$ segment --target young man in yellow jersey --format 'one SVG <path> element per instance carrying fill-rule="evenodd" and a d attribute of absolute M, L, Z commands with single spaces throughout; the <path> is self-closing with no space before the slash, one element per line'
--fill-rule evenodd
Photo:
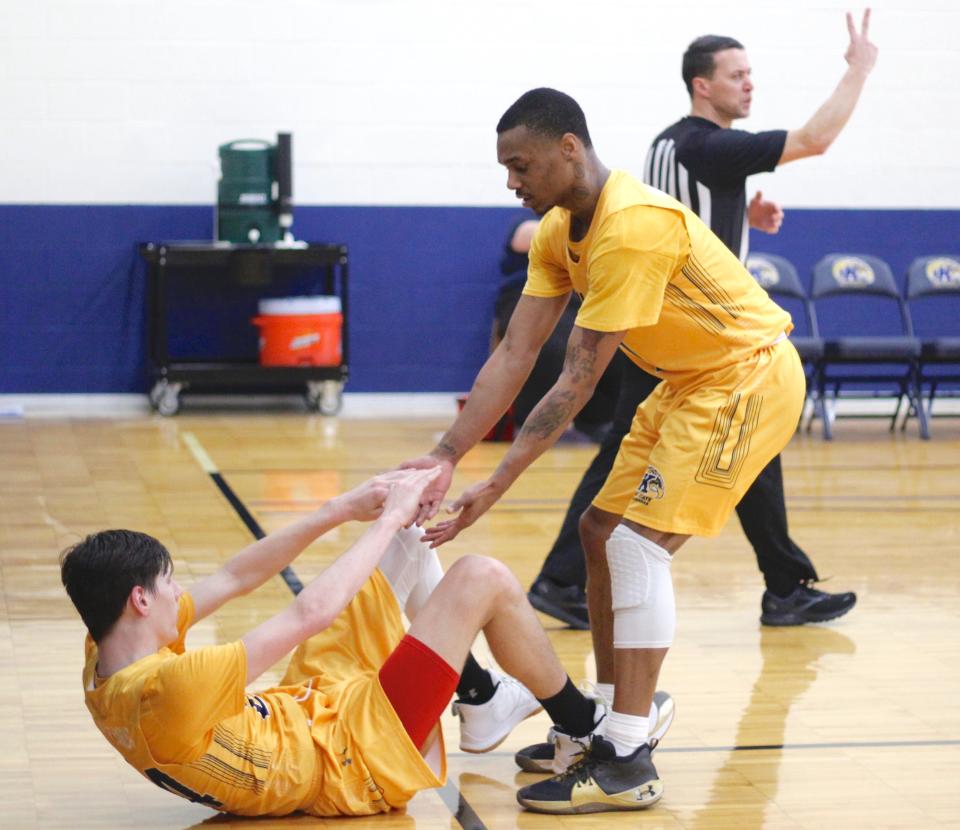
<path fill-rule="evenodd" d="M 519 584 L 504 565 L 487 557 L 463 556 L 443 575 L 434 551 L 421 541 L 422 530 L 410 528 L 426 487 L 439 470 L 389 472 L 327 502 L 314 513 L 242 550 L 219 570 L 184 591 L 174 579 L 170 555 L 156 539 L 134 531 L 110 530 L 94 534 L 62 554 L 62 580 L 89 631 L 83 680 L 87 706 L 104 737 L 146 778 L 172 793 L 220 811 L 243 815 L 284 815 L 298 810 L 320 816 L 367 815 L 402 807 L 418 790 L 442 785 L 446 766 L 438 719 L 457 685 L 459 671 L 480 629 L 503 668 L 521 679 L 553 718 L 577 733 L 592 730 L 603 711 L 577 691 L 560 665 Z M 186 651 L 185 640 L 189 626 L 280 572 L 316 537 L 351 519 L 371 522 L 365 533 L 281 611 L 234 642 Z M 246 686 L 296 648 L 280 686 L 255 694 L 247 693 Z M 405 635 L 400 612 L 413 621 Z"/>
<path fill-rule="evenodd" d="M 424 537 L 435 545 L 449 541 L 484 514 L 539 455 L 554 443 L 586 400 L 617 349 L 663 382 L 640 406 L 607 481 L 580 522 L 589 575 L 588 597 L 598 668 L 615 676 L 614 708 L 601 723 L 605 735 L 577 736 L 558 728 L 557 763 L 561 740 L 581 739 L 585 750 L 580 760 L 559 776 L 522 789 L 517 798 L 527 808 L 556 814 L 645 808 L 659 800 L 663 789 L 650 756 L 650 712 L 661 664 L 674 637 L 675 615 L 670 560 L 690 535 L 717 535 L 752 480 L 787 443 L 801 414 L 805 383 L 798 355 L 789 341 L 790 315 L 774 304 L 731 252 L 690 209 L 623 172 L 607 170 L 594 151 L 582 110 L 571 97 L 552 89 L 534 89 L 520 97 L 506 112 L 497 126 L 497 160 L 507 168 L 507 187 L 543 219 L 531 246 L 527 283 L 502 341 L 481 370 L 462 413 L 429 455 L 407 461 L 404 466 L 441 469 L 441 476 L 426 488 L 418 521 L 435 516 L 459 460 L 484 435 L 512 401 L 573 291 L 583 298 L 560 377 L 535 408 L 491 478 L 468 489 L 450 508 L 457 516 L 431 527 Z"/>
<path fill-rule="evenodd" d="M 742 262 L 747 262 L 750 227 L 772 235 L 778 233 L 784 216 L 782 208 L 758 193 L 747 202 L 747 177 L 825 152 L 838 137 L 852 115 L 879 53 L 869 36 L 870 9 L 865 10 L 859 31 L 850 13 L 846 17 L 849 40 L 844 56 L 847 66 L 836 87 L 801 128 L 754 133 L 735 128 L 735 121 L 749 116 L 755 90 L 749 58 L 741 42 L 728 36 L 706 35 L 694 39 L 682 56 L 681 75 L 690 99 L 689 114 L 661 132 L 653 141 L 643 167 L 643 181 L 679 200 L 696 213 Z M 812 561 L 790 535 L 780 459 L 776 456 L 749 488 L 736 511 L 764 578 L 760 623 L 781 626 L 821 622 L 842 616 L 856 605 L 854 592 L 829 593 L 813 586 L 820 578 Z M 586 572 L 578 528 L 579 517 L 599 490 L 610 471 L 623 436 L 628 433 L 634 410 L 659 381 L 625 359 L 610 363 L 621 377 L 611 426 L 572 497 L 561 528 L 528 595 L 536 608 L 576 626 L 586 619 L 586 609 L 576 601 L 585 594 Z M 607 679 L 599 679 L 598 687 L 612 695 Z"/>

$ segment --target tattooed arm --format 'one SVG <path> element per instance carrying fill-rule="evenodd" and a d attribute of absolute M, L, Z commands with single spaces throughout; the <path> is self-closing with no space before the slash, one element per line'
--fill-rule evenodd
<path fill-rule="evenodd" d="M 417 518 L 418 524 L 433 517 L 437 512 L 451 482 L 454 468 L 464 454 L 483 438 L 512 403 L 531 371 L 542 346 L 554 329 L 569 301 L 569 294 L 548 298 L 522 295 L 511 317 L 505 336 L 479 372 L 466 404 L 454 423 L 429 454 L 403 462 L 400 467 L 424 468 L 434 466 L 443 467 L 441 475 L 425 489 L 423 496 L 424 500 Z"/>
<path fill-rule="evenodd" d="M 456 518 L 438 524 L 427 530 L 425 539 L 435 546 L 451 540 L 461 531 L 472 524 L 491 507 L 525 469 L 557 440 L 574 417 L 590 398 L 596 385 L 624 336 L 625 332 L 600 332 L 575 326 L 569 338 L 564 366 L 559 378 L 528 416 L 520 433 L 490 479 L 468 489 L 450 508 L 451 512 L 460 511 Z"/>

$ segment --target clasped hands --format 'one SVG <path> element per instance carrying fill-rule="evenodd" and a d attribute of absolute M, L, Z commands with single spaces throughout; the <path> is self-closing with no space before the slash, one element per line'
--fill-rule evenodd
<path fill-rule="evenodd" d="M 455 501 L 445 508 L 445 512 L 457 515 L 425 529 L 423 540 L 435 548 L 453 539 L 462 531 L 477 521 L 502 495 L 503 489 L 491 478 L 470 487 Z M 451 461 L 430 455 L 426 455 L 404 462 L 400 469 L 441 470 L 424 489 L 421 505 L 415 522 L 420 525 L 436 516 L 452 480 L 454 466 Z"/>
<path fill-rule="evenodd" d="M 337 498 L 344 519 L 365 522 L 375 520 L 385 515 L 393 515 L 402 526 L 420 525 L 436 516 L 452 480 L 453 463 L 430 456 L 423 456 L 403 463 L 400 468 L 376 475 Z M 502 496 L 502 490 L 491 479 L 472 486 L 444 510 L 448 513 L 458 513 L 455 517 L 445 520 L 425 529 L 423 540 L 435 548 L 451 540 L 481 517 Z"/>
<path fill-rule="evenodd" d="M 345 519 L 357 521 L 373 521 L 383 516 L 392 517 L 404 527 L 410 527 L 418 518 L 425 493 L 442 472 L 439 468 L 399 469 L 376 475 L 337 498 Z"/>

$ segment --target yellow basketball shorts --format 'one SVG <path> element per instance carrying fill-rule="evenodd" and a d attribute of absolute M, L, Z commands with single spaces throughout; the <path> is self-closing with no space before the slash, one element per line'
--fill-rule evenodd
<path fill-rule="evenodd" d="M 317 816 L 369 815 L 402 806 L 420 790 L 441 787 L 445 781 L 446 765 L 442 736 L 439 743 L 440 765 L 437 775 L 413 743 L 380 683 L 378 671 L 405 634 L 400 609 L 387 579 L 378 569 L 329 628 L 307 640 L 293 654 L 282 682 L 297 698 L 310 724 L 311 734 L 317 747 L 317 785 L 302 810 Z"/>
<path fill-rule="evenodd" d="M 805 398 L 805 378 L 795 347 L 786 339 L 758 351 L 749 361 L 677 380 L 664 380 L 638 408 L 628 435 L 624 438 L 610 475 L 592 505 L 653 529 L 680 534 L 710 536 L 718 534 L 748 488 L 764 468 L 789 441 L 796 428 Z"/>

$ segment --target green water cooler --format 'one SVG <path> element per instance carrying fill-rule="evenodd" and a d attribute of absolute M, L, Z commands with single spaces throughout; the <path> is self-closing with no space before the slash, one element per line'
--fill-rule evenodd
<path fill-rule="evenodd" d="M 220 145 L 219 152 L 221 175 L 218 185 L 217 214 L 217 240 L 241 244 L 269 244 L 292 240 L 292 166 L 291 137 L 290 133 L 280 133 L 276 144 L 257 139 L 240 139 Z"/>

